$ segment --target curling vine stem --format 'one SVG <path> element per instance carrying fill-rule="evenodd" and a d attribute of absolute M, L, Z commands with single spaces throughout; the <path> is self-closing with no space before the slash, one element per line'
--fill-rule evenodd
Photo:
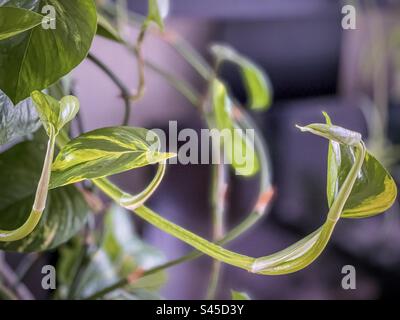
<path fill-rule="evenodd" d="M 99 59 L 95 56 L 93 54 L 89 53 L 87 58 L 91 61 L 102 70 L 119 89 L 124 102 L 124 115 L 122 123 L 122 125 L 127 125 L 129 122 L 130 115 L 131 111 L 130 96 L 131 95 L 129 90 L 125 85 L 109 67 Z"/>

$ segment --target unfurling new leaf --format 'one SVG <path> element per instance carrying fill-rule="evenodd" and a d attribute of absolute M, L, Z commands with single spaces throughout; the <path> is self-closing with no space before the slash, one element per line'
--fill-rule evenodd
<path fill-rule="evenodd" d="M 79 102 L 77 98 L 73 96 L 68 96 L 64 97 L 59 101 L 50 96 L 38 91 L 34 91 L 32 94 L 32 98 L 35 103 L 39 116 L 47 133 L 49 137 L 53 135 L 57 135 L 64 126 L 74 118 L 79 111 Z"/>
<path fill-rule="evenodd" d="M 314 123 L 306 126 L 305 127 L 297 126 L 301 131 L 305 132 L 309 132 L 335 142 L 353 147 L 360 143 L 362 138 L 361 134 L 341 127 L 333 125 L 325 124 Z"/>

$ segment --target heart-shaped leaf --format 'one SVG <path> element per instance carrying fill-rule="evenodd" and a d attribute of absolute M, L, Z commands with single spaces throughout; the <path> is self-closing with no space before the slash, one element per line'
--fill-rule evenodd
<path fill-rule="evenodd" d="M 30 97 L 14 106 L 10 99 L 0 90 L 0 145 L 6 144 L 14 139 L 33 133 L 40 127 L 40 121 L 34 106 Z"/>
<path fill-rule="evenodd" d="M 35 90 L 43 90 L 71 71 L 86 57 L 96 31 L 97 19 L 95 4 L 93 0 L 70 0 L 66 1 L 58 0 L 0 0 L 0 7 L 17 7 L 27 9 L 36 13 L 41 13 L 44 6 L 51 6 L 55 11 L 55 28 L 44 28 L 39 25 L 27 31 L 1 41 L 0 68 L 0 87 L 15 104 L 30 96 L 28 95 Z"/>
<path fill-rule="evenodd" d="M 60 152 L 53 165 L 50 184 L 50 188 L 55 188 L 64 185 L 78 182 L 87 179 L 94 179 L 111 175 L 152 164 L 158 163 L 175 156 L 174 154 L 159 152 L 160 148 L 160 142 L 157 135 L 151 131 L 142 128 L 120 127 L 110 127 L 95 130 L 84 134 L 70 141 Z"/>
<path fill-rule="evenodd" d="M 31 96 L 34 102 L 39 115 L 44 127 L 49 137 L 50 137 L 54 134 L 57 135 L 62 128 L 69 122 L 74 118 L 79 111 L 79 101 L 76 97 L 72 96 L 65 96 L 59 101 L 50 96 L 43 93 L 39 91 L 34 91 Z"/>
<path fill-rule="evenodd" d="M 24 9 L 20 8 L 4 7 L 0 7 L 0 41 L 14 36 L 31 29 L 41 24 L 43 20 L 43 16 L 37 13 Z"/>
<path fill-rule="evenodd" d="M 8 230 L 16 229 L 26 221 L 31 210 L 34 201 L 36 188 L 41 173 L 46 147 L 44 140 L 22 142 L 0 155 L 0 184 L 6 187 L 0 188 L 0 228 Z M 85 201 L 78 190 L 72 186 L 49 191 L 46 208 L 39 223 L 31 234 L 20 240 L 9 242 L 0 242 L 0 250 L 27 252 L 47 250 L 56 247 L 69 239 L 80 230 L 86 219 L 88 210 Z"/>
<path fill-rule="evenodd" d="M 212 98 L 214 114 L 217 129 L 220 130 L 225 153 L 226 156 L 238 175 L 250 176 L 256 174 L 259 170 L 259 161 L 254 148 L 254 136 L 252 137 L 247 134 L 251 131 L 245 131 L 237 124 L 233 118 L 232 109 L 232 102 L 227 92 L 225 85 L 217 79 L 213 81 L 212 88 Z"/>
<path fill-rule="evenodd" d="M 372 216 L 381 213 L 390 208 L 397 196 L 397 189 L 395 181 L 381 163 L 377 160 L 367 151 L 362 168 L 343 210 L 342 217 L 349 218 L 362 218 Z M 334 200 L 354 162 L 354 150 L 351 146 L 339 143 L 331 140 L 329 145 L 328 160 L 327 193 L 328 203 L 330 207 Z M 328 115 L 324 114 L 326 118 L 327 126 L 331 125 L 331 121 Z"/>
<path fill-rule="evenodd" d="M 220 62 L 228 61 L 237 65 L 240 69 L 249 99 L 249 107 L 256 110 L 265 110 L 272 104 L 272 88 L 269 80 L 261 68 L 247 58 L 237 52 L 232 48 L 225 45 L 216 44 L 211 46 L 211 52 L 216 58 Z"/>

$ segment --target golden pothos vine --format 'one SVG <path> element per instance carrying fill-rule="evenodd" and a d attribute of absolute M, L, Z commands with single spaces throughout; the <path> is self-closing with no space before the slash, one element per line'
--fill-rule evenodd
<path fill-rule="evenodd" d="M 121 8 L 112 2 L 87 0 L 10 1 L 0 0 L 0 65 L 3 69 L 0 76 L 0 144 L 13 146 L 0 154 L 0 182 L 3 186 L 0 196 L 0 250 L 37 253 L 59 247 L 62 258 L 59 263 L 61 288 L 57 294 L 57 298 L 81 298 L 94 299 L 117 294 L 115 289 L 123 289 L 129 294 L 139 296 L 162 278 L 163 271 L 172 266 L 198 257 L 204 254 L 216 259 L 207 297 L 214 298 L 220 270 L 219 263 L 226 263 L 253 273 L 265 275 L 288 274 L 305 268 L 323 252 L 341 218 L 366 218 L 383 212 L 391 207 L 397 196 L 396 184 L 388 172 L 367 150 L 360 134 L 333 124 L 325 112 L 325 122 L 299 126 L 300 130 L 322 137 L 328 141 L 327 170 L 327 198 L 329 210 L 321 227 L 294 244 L 273 254 L 261 257 L 252 257 L 225 249 L 224 245 L 238 237 L 253 226 L 268 210 L 274 195 L 268 152 L 259 130 L 247 112 L 246 107 L 258 112 L 267 110 L 272 102 L 271 83 L 258 65 L 228 46 L 221 44 L 211 45 L 212 66 L 182 39 L 164 27 L 164 20 L 168 7 L 168 0 L 149 0 L 148 17 L 129 14 L 128 23 L 140 29 L 137 40 L 125 39 L 114 25 Z M 233 169 L 246 176 L 257 175 L 259 183 L 257 201 L 245 220 L 228 232 L 224 231 L 225 199 L 221 194 L 228 183 L 226 165 L 216 165 L 213 171 L 213 239 L 209 241 L 179 226 L 146 206 L 146 202 L 157 189 L 174 154 L 162 151 L 158 136 L 147 129 L 127 126 L 132 105 L 144 95 L 147 69 L 155 71 L 192 103 L 210 129 L 227 130 L 235 134 L 235 129 L 255 129 L 254 145 L 244 138 L 234 139 L 255 159 L 254 166 L 244 171 L 233 152 L 225 153 Z M 125 104 L 123 125 L 97 129 L 71 138 L 68 124 L 79 115 L 79 100 L 71 94 L 67 75 L 86 57 L 104 71 L 119 89 Z M 181 55 L 205 81 L 207 89 L 201 96 L 190 84 L 167 72 L 155 63 L 147 61 L 142 51 L 142 45 L 150 33 L 161 37 Z M 122 207 L 165 232 L 192 246 L 196 250 L 174 261 L 164 261 L 157 250 L 135 238 L 133 230 L 128 230 L 122 240 L 117 229 L 127 225 L 126 214 Z M 136 92 L 130 92 L 116 74 L 88 50 L 96 33 L 128 48 L 138 60 L 138 86 Z M 112 183 L 107 177 L 148 165 L 158 166 L 155 177 L 141 193 L 132 195 Z M 100 190 L 116 203 L 106 215 L 103 239 L 91 243 L 82 234 L 92 231 L 94 190 Z M 219 67 L 225 63 L 234 64 L 240 72 L 248 99 L 247 107 L 238 104 L 219 74 Z M 113 266 L 111 283 L 90 282 L 91 270 L 100 264 Z M 46 29 L 41 25 L 49 19 L 41 11 L 45 4 L 54 5 L 59 23 L 56 29 Z M 129 244 L 139 241 L 143 247 L 142 253 L 156 256 L 157 264 L 145 267 Z M 147 139 L 152 135 L 152 143 Z"/>

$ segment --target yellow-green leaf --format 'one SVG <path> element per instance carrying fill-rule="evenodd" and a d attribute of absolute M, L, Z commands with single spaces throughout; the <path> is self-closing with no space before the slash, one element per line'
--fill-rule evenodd
<path fill-rule="evenodd" d="M 51 136 L 54 134 L 57 135 L 60 130 L 69 122 L 74 118 L 79 111 L 79 102 L 77 98 L 73 96 L 65 96 L 59 101 L 39 91 L 34 91 L 31 96 L 36 106 L 39 116 L 48 135 Z"/>
<path fill-rule="evenodd" d="M 217 129 L 220 130 L 225 153 L 226 156 L 233 167 L 239 175 L 250 176 L 256 174 L 259 170 L 259 161 L 254 149 L 254 137 L 250 136 L 251 131 L 242 129 L 234 119 L 232 112 L 232 102 L 227 92 L 225 85 L 219 80 L 215 79 L 212 84 L 212 98 L 214 114 Z"/>
<path fill-rule="evenodd" d="M 211 52 L 219 62 L 228 61 L 237 65 L 240 69 L 247 93 L 249 101 L 248 103 L 250 108 L 257 110 L 265 110 L 272 104 L 272 88 L 269 80 L 261 68 L 253 62 L 230 47 L 225 45 L 216 44 L 211 46 Z"/>
<path fill-rule="evenodd" d="M 142 128 L 120 127 L 109 127 L 95 130 L 84 134 L 72 140 L 66 145 L 62 149 L 53 164 L 50 184 L 50 188 L 55 188 L 60 186 L 78 182 L 87 179 L 94 179 L 108 176 L 151 164 L 159 163 L 176 155 L 173 154 L 159 152 L 160 148 L 160 143 L 157 135 L 151 131 Z"/>
<path fill-rule="evenodd" d="M 394 180 L 389 173 L 378 160 L 367 151 L 365 157 L 363 165 L 350 195 L 343 210 L 342 217 L 349 218 L 362 218 L 372 216 L 381 213 L 390 208 L 397 196 L 397 188 Z M 354 162 L 354 148 L 350 145 L 341 144 L 335 141 L 331 140 L 329 144 L 327 178 L 327 191 L 328 205 L 331 206 L 348 173 Z M 328 115 L 324 114 L 326 118 L 327 125 L 331 127 L 331 121 Z"/>
<path fill-rule="evenodd" d="M 325 138 L 331 141 L 334 141 L 341 144 L 350 146 L 354 146 L 361 142 L 362 137 L 360 133 L 349 130 L 338 126 L 326 124 L 317 123 L 313 123 L 304 127 L 296 125 L 300 130 L 304 132 L 309 132 L 314 134 Z"/>

